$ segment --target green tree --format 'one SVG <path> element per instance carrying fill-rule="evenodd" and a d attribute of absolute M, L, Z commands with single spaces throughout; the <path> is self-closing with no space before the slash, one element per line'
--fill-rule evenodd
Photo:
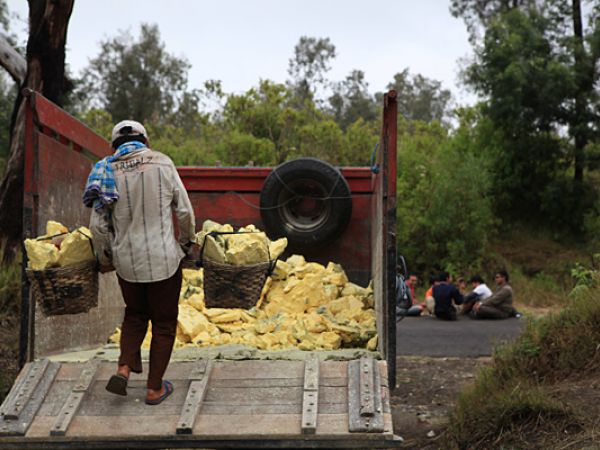
<path fill-rule="evenodd" d="M 403 71 L 396 74 L 392 82 L 388 84 L 387 88 L 397 90 L 398 114 L 408 120 L 418 120 L 426 122 L 430 122 L 434 120 L 443 121 L 448 114 L 451 100 L 451 94 L 449 90 L 443 89 L 440 81 L 428 78 L 420 74 L 411 75 L 407 67 Z M 383 98 L 383 92 L 376 95 L 379 101 Z"/>
<path fill-rule="evenodd" d="M 597 139 L 600 102 L 597 87 L 599 73 L 596 69 L 600 56 L 600 9 L 597 4 L 589 13 L 587 30 L 583 31 L 580 2 L 576 0 L 550 0 L 539 6 L 534 2 L 470 1 L 454 2 L 454 14 L 462 14 L 469 27 L 479 26 L 486 32 L 475 48 L 475 58 L 464 74 L 466 82 L 485 98 L 484 112 L 502 132 L 504 141 L 503 150 L 496 155 L 498 169 L 495 173 L 495 191 L 504 195 L 503 210 L 519 217 L 533 211 L 560 222 L 564 216 L 570 217 L 571 228 L 581 229 L 583 215 L 593 200 L 593 192 L 583 183 L 587 149 Z M 573 181 L 569 184 L 566 175 L 571 175 Z"/>
<path fill-rule="evenodd" d="M 333 89 L 333 93 L 329 100 L 330 108 L 335 120 L 342 128 L 346 129 L 349 125 L 362 118 L 365 121 L 370 121 L 376 119 L 378 110 L 376 102 L 374 98 L 369 92 L 364 72 L 359 70 L 353 70 L 346 78 L 345 80 L 334 84 Z"/>
<path fill-rule="evenodd" d="M 294 49 L 294 57 L 289 60 L 288 73 L 291 78 L 288 83 L 292 86 L 296 96 L 301 102 L 308 100 L 314 100 L 318 89 L 324 87 L 327 82 L 325 75 L 330 69 L 331 61 L 335 58 L 336 54 L 335 45 L 331 42 L 329 38 L 319 38 L 302 36 Z"/>
<path fill-rule="evenodd" d="M 173 116 L 177 117 L 197 111 L 198 99 L 196 93 L 187 90 L 187 76 L 190 65 L 185 58 L 177 57 L 169 53 L 160 38 L 158 25 L 142 24 L 139 37 L 135 40 L 128 32 L 121 32 L 118 36 L 101 42 L 99 55 L 91 60 L 83 75 L 83 88 L 90 103 L 83 108 L 91 106 L 100 107 L 108 111 L 115 121 L 134 118 L 143 122 L 168 122 Z"/>
<path fill-rule="evenodd" d="M 437 121 L 428 124 L 420 121 L 407 122 L 401 119 L 399 134 L 397 200 L 397 242 L 399 250 L 415 270 L 428 271 L 434 268 L 457 270 L 473 269 L 479 266 L 485 254 L 487 243 L 495 228 L 495 223 L 489 191 L 489 162 L 479 149 L 482 139 L 487 139 L 487 133 L 482 133 L 482 125 L 477 125 L 477 113 L 471 110 L 461 111 L 459 128 L 452 135 Z"/>

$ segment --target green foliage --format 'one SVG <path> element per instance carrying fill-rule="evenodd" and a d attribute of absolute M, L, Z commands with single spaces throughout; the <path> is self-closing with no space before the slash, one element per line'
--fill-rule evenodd
<path fill-rule="evenodd" d="M 485 253 L 488 240 L 494 230 L 494 218 L 491 212 L 491 203 L 487 194 L 489 187 L 487 162 L 472 148 L 475 138 L 468 122 L 464 122 L 454 136 L 449 136 L 447 130 L 437 122 L 426 124 L 419 122 L 402 122 L 399 143 L 397 214 L 398 218 L 398 230 L 397 237 L 399 252 L 404 255 L 414 268 L 425 270 L 448 268 L 465 270 L 478 267 Z"/>
<path fill-rule="evenodd" d="M 132 118 L 144 122 L 165 122 L 183 108 L 186 113 L 197 110 L 194 94 L 187 91 L 187 72 L 190 66 L 187 60 L 169 54 L 160 38 L 160 33 L 157 25 L 142 24 L 139 39 L 135 39 L 126 32 L 122 32 L 116 37 L 102 42 L 100 53 L 92 59 L 84 74 L 81 88 L 92 106 L 99 106 L 106 110 L 115 121 Z"/>
<path fill-rule="evenodd" d="M 417 120 L 426 122 L 430 122 L 434 120 L 441 121 L 447 118 L 449 105 L 452 97 L 450 91 L 443 89 L 439 81 L 427 78 L 420 74 L 411 75 L 407 67 L 403 71 L 396 74 L 392 82 L 388 84 L 387 88 L 397 90 L 398 113 L 407 120 Z M 379 93 L 376 98 L 383 99 L 383 93 Z"/>
<path fill-rule="evenodd" d="M 492 194 L 496 199 L 496 211 L 506 218 L 549 224 L 556 230 L 581 233 L 585 214 L 589 211 L 595 199 L 595 188 L 584 182 L 583 171 L 586 162 L 591 169 L 594 158 L 584 154 L 594 148 L 593 140 L 597 138 L 597 126 L 600 101 L 595 85 L 599 72 L 593 69 L 600 57 L 600 23 L 597 8 L 590 10 L 588 24 L 583 35 L 574 34 L 572 25 L 578 18 L 574 1 L 552 0 L 541 6 L 536 2 L 526 0 L 513 2 L 474 0 L 453 0 L 451 10 L 454 15 L 463 17 L 469 28 L 475 47 L 475 58 L 464 74 L 465 80 L 472 88 L 486 99 L 482 111 L 494 124 L 497 146 L 484 148 L 494 162 Z M 485 32 L 483 39 L 479 40 L 478 33 L 482 28 Z"/>
<path fill-rule="evenodd" d="M 344 128 L 360 119 L 367 121 L 371 121 L 376 119 L 379 108 L 375 98 L 368 91 L 368 84 L 365 80 L 364 72 L 358 70 L 354 70 L 348 75 L 344 81 L 335 84 L 333 88 L 333 95 L 329 98 L 329 102 L 335 121 Z"/>

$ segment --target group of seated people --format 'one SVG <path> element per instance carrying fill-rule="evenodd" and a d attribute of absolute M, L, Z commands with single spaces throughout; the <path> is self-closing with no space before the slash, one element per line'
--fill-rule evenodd
<path fill-rule="evenodd" d="M 475 275 L 470 278 L 469 282 L 472 288 L 471 292 L 466 293 L 466 281 L 460 277 L 455 286 L 451 277 L 447 272 L 441 272 L 437 277 L 430 279 L 430 287 L 425 294 L 425 300 L 419 304 L 415 297 L 415 288 L 418 282 L 417 274 L 410 274 L 406 280 L 400 275 L 397 276 L 396 285 L 396 317 L 409 316 L 419 316 L 424 313 L 432 314 L 437 318 L 443 320 L 457 320 L 458 314 L 467 315 L 474 319 L 506 319 L 520 315 L 513 306 L 513 291 L 509 283 L 509 274 L 504 270 L 500 270 L 495 273 L 496 292 L 492 292 L 480 275 Z"/>

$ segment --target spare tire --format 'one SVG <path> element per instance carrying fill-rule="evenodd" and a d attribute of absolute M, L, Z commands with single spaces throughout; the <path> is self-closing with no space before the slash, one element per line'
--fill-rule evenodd
<path fill-rule="evenodd" d="M 312 246 L 321 246 L 330 243 L 343 233 L 349 222 L 352 211 L 352 200 L 349 185 L 339 170 L 324 161 L 314 158 L 302 158 L 286 162 L 274 168 L 265 181 L 260 196 L 261 216 L 268 235 L 272 238 L 286 237 L 291 247 Z"/>

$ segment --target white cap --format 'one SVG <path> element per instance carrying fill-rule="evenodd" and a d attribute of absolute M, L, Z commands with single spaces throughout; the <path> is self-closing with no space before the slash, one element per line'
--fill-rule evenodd
<path fill-rule="evenodd" d="M 113 142 L 118 138 L 122 136 L 133 135 L 143 135 L 147 140 L 148 138 L 147 133 L 143 125 L 137 121 L 127 120 L 123 120 L 114 126 L 111 135 L 111 142 Z"/>

